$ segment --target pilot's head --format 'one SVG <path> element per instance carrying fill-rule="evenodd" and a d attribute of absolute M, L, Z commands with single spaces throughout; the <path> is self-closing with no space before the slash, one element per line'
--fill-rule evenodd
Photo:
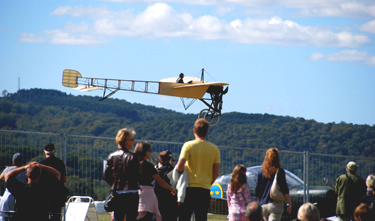
<path fill-rule="evenodd" d="M 179 76 L 180 78 L 184 78 L 184 74 L 182 73 L 180 73 Z"/>

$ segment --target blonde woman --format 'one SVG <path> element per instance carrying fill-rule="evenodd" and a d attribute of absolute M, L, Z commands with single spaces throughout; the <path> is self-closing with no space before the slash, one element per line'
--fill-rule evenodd
<path fill-rule="evenodd" d="M 246 168 L 242 165 L 236 165 L 232 173 L 232 177 L 227 189 L 227 196 L 228 208 L 229 212 L 228 219 L 230 221 L 246 221 L 246 216 L 245 218 L 246 210 L 246 206 L 251 200 L 251 191 L 249 186 L 247 183 Z"/>
<path fill-rule="evenodd" d="M 141 175 L 140 162 L 138 156 L 135 154 L 130 152 L 134 144 L 134 139 L 135 131 L 129 128 L 119 129 L 116 138 L 116 142 L 118 145 L 118 150 L 111 153 L 108 157 L 104 172 L 104 180 L 113 188 L 116 186 L 120 204 L 114 209 L 114 221 L 123 221 L 125 216 L 127 221 L 135 221 L 138 214 L 139 194 L 138 196 L 139 182 Z M 120 171 L 123 154 L 125 158 L 122 167 L 121 175 L 120 175 L 118 183 L 114 183 Z"/>
<path fill-rule="evenodd" d="M 280 221 L 281 219 L 284 207 L 283 204 L 285 202 L 277 202 L 273 200 L 270 196 L 270 190 L 277 171 L 277 182 L 281 189 L 281 191 L 284 195 L 289 205 L 286 211 L 290 214 L 292 209 L 292 205 L 287 184 L 286 183 L 285 172 L 283 168 L 281 168 L 281 164 L 279 156 L 278 148 L 271 148 L 267 150 L 265 158 L 263 164 L 262 169 L 259 171 L 255 194 L 259 202 L 262 207 L 264 219 L 266 221 Z"/>

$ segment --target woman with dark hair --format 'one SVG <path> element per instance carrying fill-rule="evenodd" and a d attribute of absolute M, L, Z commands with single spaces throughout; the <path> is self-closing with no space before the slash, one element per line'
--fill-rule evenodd
<path fill-rule="evenodd" d="M 280 221 L 281 219 L 284 208 L 283 202 L 277 202 L 273 200 L 270 196 L 270 190 L 276 174 L 277 172 L 277 183 L 281 189 L 281 191 L 284 195 L 289 205 L 286 211 L 290 214 L 292 209 L 292 205 L 287 184 L 286 182 L 285 173 L 284 169 L 281 166 L 278 149 L 276 148 L 269 148 L 266 153 L 262 168 L 258 174 L 258 178 L 256 188 L 256 196 L 262 206 L 263 214 L 265 221 Z"/>
<path fill-rule="evenodd" d="M 161 221 L 161 216 L 160 212 L 158 208 L 158 201 L 156 196 L 154 190 L 152 182 L 154 181 L 162 187 L 171 191 L 171 194 L 175 194 L 174 189 L 161 178 L 155 168 L 153 164 L 147 161 L 150 157 L 151 153 L 151 144 L 144 142 L 138 142 L 135 148 L 135 152 L 139 157 L 141 161 L 141 165 L 142 175 L 140 180 L 139 201 L 138 211 L 138 215 L 137 219 L 143 221 L 151 221 L 154 213 L 157 221 Z"/>
<path fill-rule="evenodd" d="M 246 210 L 246 205 L 251 202 L 251 193 L 249 185 L 247 183 L 246 168 L 242 165 L 236 165 L 232 173 L 232 177 L 230 182 L 228 185 L 226 194 L 227 196 L 228 208 L 229 212 L 228 219 L 230 221 L 246 221 L 246 216 L 245 218 Z"/>
<path fill-rule="evenodd" d="M 120 203 L 117 206 L 114 211 L 114 221 L 123 221 L 125 216 L 127 221 L 135 221 L 138 214 L 138 207 L 139 197 L 138 193 L 139 185 L 139 180 L 141 175 L 140 162 L 137 155 L 128 151 L 133 148 L 135 131 L 131 129 L 125 128 L 118 131 L 116 138 L 116 142 L 118 145 L 118 150 L 111 153 L 108 157 L 104 172 L 104 179 L 112 188 L 116 187 Z M 121 173 L 118 181 L 116 184 L 117 177 Z M 122 169 L 120 173 L 120 168 Z"/>

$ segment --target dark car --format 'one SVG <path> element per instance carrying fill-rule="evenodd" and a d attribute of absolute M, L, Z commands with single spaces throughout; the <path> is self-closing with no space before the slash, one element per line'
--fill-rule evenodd
<path fill-rule="evenodd" d="M 309 202 L 313 203 L 319 209 L 321 218 L 335 215 L 336 199 L 335 193 L 332 188 L 324 186 L 309 186 Z M 214 183 L 211 187 L 211 202 L 209 212 L 216 214 L 228 214 L 228 210 L 226 193 L 228 184 L 231 178 L 231 174 L 227 174 L 221 176 L 216 179 Z M 296 218 L 299 207 L 303 204 L 303 194 L 304 196 L 303 188 L 304 184 L 302 180 L 298 177 L 289 171 L 285 169 L 286 177 L 286 181 L 289 189 L 289 193 L 291 198 L 292 204 L 292 212 L 290 216 L 286 211 L 287 207 L 287 203 L 284 203 L 284 211 L 282 220 L 290 220 Z M 248 183 L 251 189 L 252 198 L 255 199 L 255 189 L 257 181 L 257 175 L 261 168 L 261 166 L 253 166 L 247 168 L 246 174 Z"/>

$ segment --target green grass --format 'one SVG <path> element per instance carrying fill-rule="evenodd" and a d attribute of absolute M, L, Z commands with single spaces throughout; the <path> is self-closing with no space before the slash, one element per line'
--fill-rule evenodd
<path fill-rule="evenodd" d="M 108 213 L 101 214 L 103 213 L 99 214 L 98 213 L 98 217 L 99 221 L 111 221 L 111 215 Z"/>
<path fill-rule="evenodd" d="M 212 214 L 208 214 L 208 221 L 225 220 L 227 220 L 226 215 L 220 215 Z M 98 217 L 99 221 L 111 221 L 111 215 L 108 213 L 104 213 L 106 214 L 98 214 Z"/>

